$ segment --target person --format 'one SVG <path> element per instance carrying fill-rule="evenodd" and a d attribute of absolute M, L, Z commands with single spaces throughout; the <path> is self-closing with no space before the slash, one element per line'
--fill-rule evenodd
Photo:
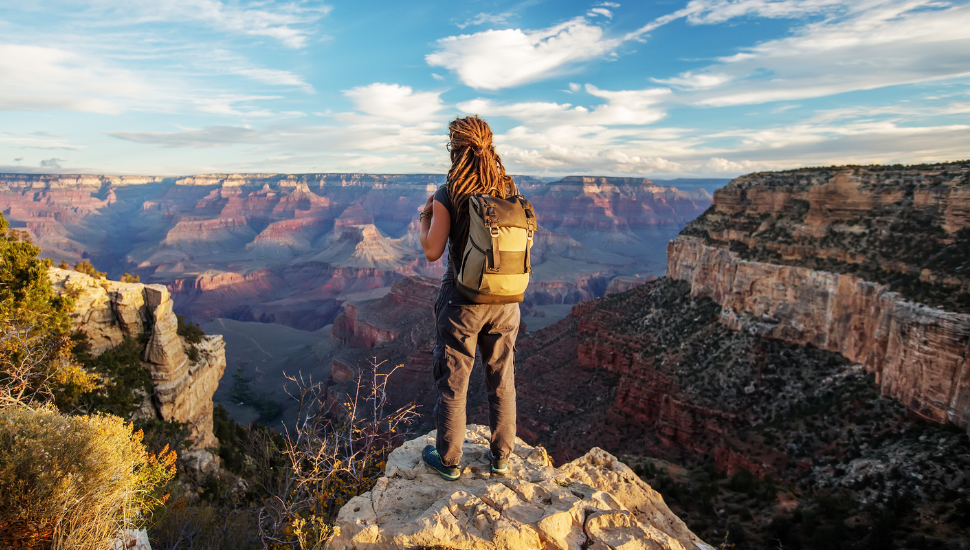
<path fill-rule="evenodd" d="M 492 133 L 487 123 L 476 116 L 455 119 L 449 124 L 451 165 L 446 182 L 427 201 L 420 215 L 420 240 L 426 259 L 436 261 L 444 254 L 446 243 L 448 252 L 445 271 L 435 304 L 436 340 L 433 355 L 433 377 L 439 395 L 432 415 L 437 428 L 436 443 L 424 449 L 423 460 L 446 480 L 457 480 L 461 474 L 460 464 L 465 433 L 467 389 L 478 347 L 485 373 L 491 434 L 489 456 L 492 474 L 504 475 L 508 468 L 508 460 L 514 448 L 516 429 L 516 412 L 514 378 L 514 346 L 520 322 L 519 303 L 495 304 L 475 304 L 456 289 L 456 272 L 469 232 L 468 197 L 473 194 L 484 193 L 503 198 L 519 195 L 518 189 L 505 170 L 492 142 Z"/>

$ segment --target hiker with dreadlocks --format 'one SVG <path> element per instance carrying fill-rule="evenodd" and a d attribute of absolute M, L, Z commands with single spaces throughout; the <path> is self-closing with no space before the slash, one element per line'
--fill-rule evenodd
<path fill-rule="evenodd" d="M 478 348 L 485 374 L 491 435 L 489 456 L 492 474 L 505 475 L 516 437 L 516 411 L 514 377 L 514 346 L 520 322 L 519 308 L 531 270 L 529 256 L 536 224 L 532 205 L 521 196 L 512 178 L 507 175 L 492 142 L 492 131 L 483 120 L 474 116 L 455 119 L 449 124 L 451 165 L 446 182 L 428 199 L 420 217 L 420 241 L 428 261 L 437 261 L 448 247 L 445 272 L 435 304 L 436 342 L 433 354 L 433 377 L 439 394 L 433 414 L 437 429 L 436 443 L 424 449 L 423 460 L 446 480 L 460 478 L 462 450 L 465 434 L 467 388 Z"/>

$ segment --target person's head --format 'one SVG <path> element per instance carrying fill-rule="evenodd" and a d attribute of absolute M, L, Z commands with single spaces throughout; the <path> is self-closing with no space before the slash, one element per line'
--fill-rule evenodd
<path fill-rule="evenodd" d="M 504 197 L 517 193 L 510 177 L 506 175 L 501 159 L 496 152 L 492 141 L 493 135 L 487 123 L 476 116 L 455 118 L 449 125 L 450 140 L 448 146 L 451 157 L 451 167 L 447 178 L 448 190 L 453 201 L 459 199 L 463 202 L 467 201 L 467 196 L 474 193 L 487 193 L 497 196 Z"/>
<path fill-rule="evenodd" d="M 449 125 L 450 139 L 448 146 L 451 156 L 451 167 L 447 176 L 447 191 L 455 211 L 454 218 L 459 237 L 457 242 L 464 243 L 468 235 L 468 197 L 473 194 L 484 193 L 503 198 L 517 195 L 519 192 L 511 177 L 506 175 L 504 166 L 492 143 L 492 133 L 487 123 L 476 116 L 455 118 Z M 457 247 L 450 247 L 452 265 L 459 266 L 461 250 Z"/>

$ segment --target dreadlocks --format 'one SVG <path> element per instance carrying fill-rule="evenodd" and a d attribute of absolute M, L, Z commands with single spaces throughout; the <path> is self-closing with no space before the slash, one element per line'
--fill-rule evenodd
<path fill-rule="evenodd" d="M 519 194 L 518 189 L 511 177 L 506 174 L 503 164 L 492 143 L 493 135 L 487 123 L 476 116 L 457 118 L 449 124 L 450 134 L 449 147 L 452 165 L 447 176 L 447 192 L 455 211 L 455 221 L 459 230 L 458 243 L 466 243 L 469 231 L 468 196 L 478 193 L 486 193 L 496 197 L 505 198 Z M 457 269 L 463 251 L 450 248 L 451 264 Z"/>

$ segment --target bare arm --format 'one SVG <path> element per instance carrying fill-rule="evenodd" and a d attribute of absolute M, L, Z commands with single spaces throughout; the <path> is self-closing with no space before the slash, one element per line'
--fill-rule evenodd
<path fill-rule="evenodd" d="M 450 213 L 446 207 L 438 201 L 429 199 L 432 204 L 432 219 L 422 218 L 420 221 L 420 241 L 427 260 L 433 262 L 438 260 L 444 252 L 450 231 Z"/>

